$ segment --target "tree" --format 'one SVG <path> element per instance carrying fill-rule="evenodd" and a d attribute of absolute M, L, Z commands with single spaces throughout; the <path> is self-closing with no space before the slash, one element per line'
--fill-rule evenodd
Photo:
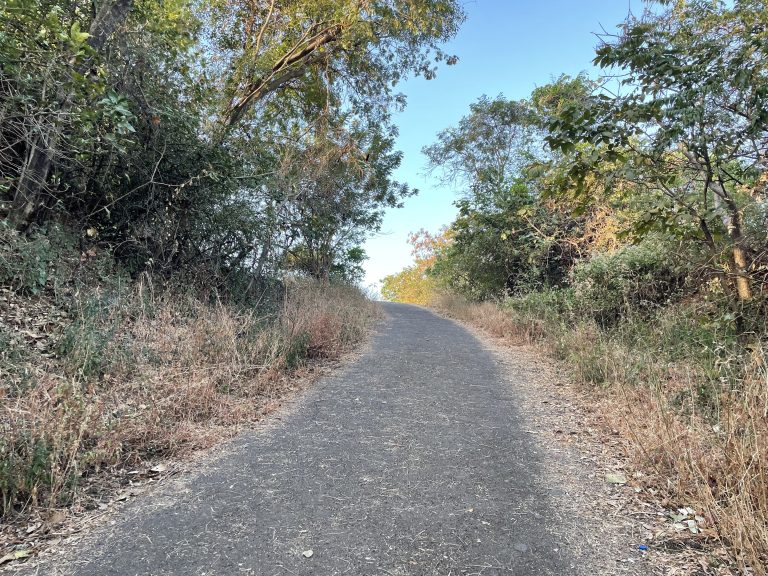
<path fill-rule="evenodd" d="M 381 293 L 384 298 L 391 301 L 422 305 L 428 305 L 433 301 L 440 287 L 438 281 L 430 272 L 437 259 L 452 244 L 452 239 L 448 230 L 444 227 L 436 234 L 432 234 L 423 229 L 409 235 L 408 241 L 411 245 L 414 264 L 395 274 L 387 276 L 382 280 Z"/>
<path fill-rule="evenodd" d="M 405 185 L 394 181 L 391 176 L 400 163 L 401 154 L 393 150 L 395 132 L 379 126 L 361 124 L 346 114 L 340 113 L 321 118 L 307 135 L 305 143 L 293 149 L 289 172 L 284 175 L 284 185 L 296 190 L 289 205 L 293 220 L 288 227 L 294 234 L 294 243 L 286 248 L 287 263 L 290 269 L 299 270 L 321 279 L 328 279 L 337 265 L 344 261 L 353 263 L 358 252 L 354 250 L 362 241 L 365 234 L 379 228 L 385 207 L 398 207 L 402 199 L 414 192 Z"/>
<path fill-rule="evenodd" d="M 453 289 L 476 299 L 495 297 L 530 288 L 534 285 L 548 285 L 561 283 L 574 256 L 572 246 L 562 240 L 572 227 L 572 219 L 545 206 L 535 180 L 527 176 L 531 163 L 543 161 L 544 153 L 540 116 L 528 101 L 508 101 L 502 95 L 492 100 L 484 96 L 470 106 L 470 112 L 457 125 L 441 132 L 436 143 L 424 149 L 431 170 L 441 170 L 444 183 L 459 184 L 463 189 L 463 197 L 456 202 L 460 214 L 450 228 L 453 243 L 437 258 L 431 273 Z"/>
<path fill-rule="evenodd" d="M 659 13 L 648 11 L 641 19 L 628 19 L 618 37 L 604 39 L 594 62 L 607 69 L 616 71 L 628 93 L 614 97 L 601 92 L 576 105 L 567 107 L 550 123 L 548 140 L 554 148 L 572 154 L 571 178 L 583 183 L 594 167 L 607 161 L 616 165 L 615 177 L 635 182 L 637 190 L 647 190 L 657 198 L 645 222 L 663 225 L 666 230 L 693 236 L 708 247 L 713 256 L 722 263 L 721 273 L 737 300 L 745 301 L 753 297 L 752 276 L 755 253 L 744 234 L 743 216 L 746 207 L 765 196 L 766 155 L 768 143 L 768 6 L 762 0 L 738 0 L 731 6 L 720 1 L 694 0 L 683 2 L 659 2 L 667 8 Z M 593 145 L 588 149 L 577 149 L 579 142 Z"/>
<path fill-rule="evenodd" d="M 262 2 L 247 0 L 213 2 L 209 10 L 211 17 L 210 35 L 224 54 L 229 54 L 226 66 L 220 68 L 225 87 L 222 123 L 229 128 L 239 125 L 256 103 L 289 87 L 304 95 L 351 100 L 361 110 L 385 114 L 395 98 L 391 89 L 400 79 L 412 72 L 429 77 L 434 76 L 434 61 L 446 60 L 452 64 L 456 59 L 443 53 L 438 45 L 454 35 L 464 17 L 460 3 L 455 0 L 275 0 Z"/>
<path fill-rule="evenodd" d="M 437 142 L 424 148 L 423 152 L 427 157 L 429 171 L 441 171 L 443 184 L 457 184 L 465 188 L 464 197 L 474 204 L 490 205 L 507 194 L 514 181 L 521 176 L 523 167 L 531 161 L 537 133 L 534 116 L 527 102 L 510 101 L 501 96 L 491 99 L 483 95 L 478 101 L 470 105 L 470 113 L 459 121 L 458 126 L 445 129 L 438 134 Z"/>
<path fill-rule="evenodd" d="M 167 192 L 183 184 L 186 193 L 194 183 L 228 180 L 239 177 L 227 160 L 220 166 L 199 167 L 184 180 L 171 184 L 154 182 L 159 170 L 168 163 L 168 155 L 155 149 L 158 139 L 132 140 L 137 121 L 151 123 L 142 136 L 167 130 L 162 113 L 146 101 L 146 82 L 125 83 L 126 78 L 140 79 L 162 70 L 166 78 L 152 81 L 170 87 L 177 100 L 170 107 L 185 111 L 196 123 L 194 141 L 204 148 L 216 148 L 215 158 L 246 147 L 245 142 L 263 129 L 279 124 L 282 131 L 303 130 L 323 115 L 353 110 L 359 120 L 387 127 L 392 107 L 404 104 L 393 85 L 411 73 L 432 77 L 437 61 L 455 62 L 441 51 L 438 44 L 454 35 L 464 16 L 458 0 L 213 0 L 170 0 L 160 3 L 135 0 L 110 0 L 98 3 L 94 12 L 91 3 L 78 0 L 57 0 L 41 3 L 13 0 L 0 10 L 4 32 L 0 37 L 0 63 L 2 67 L 3 115 L 13 126 L 2 125 L 3 147 L 11 157 L 2 163 L 2 191 L 11 197 L 9 216 L 18 228 L 24 228 L 41 208 L 67 205 L 74 190 L 61 177 L 75 162 L 88 164 L 93 157 L 105 158 L 87 148 L 99 139 L 81 137 L 89 130 L 110 127 L 102 136 L 121 150 L 152 150 L 157 157 L 151 165 L 149 181 L 130 183 L 131 198 L 164 185 Z M 174 44 L 159 45 L 167 27 L 181 21 Z M 154 42 L 157 52 L 135 50 Z M 272 155 L 267 147 L 248 155 Z M 99 191 L 80 206 L 104 195 Z M 95 112 L 102 115 L 105 122 L 95 122 Z M 196 85 L 178 89 L 189 79 Z M 120 156 L 106 154 L 108 164 Z"/>
<path fill-rule="evenodd" d="M 47 110 L 29 132 L 21 131 L 24 149 L 20 152 L 21 164 L 16 180 L 10 212 L 10 221 L 17 226 L 24 226 L 38 208 L 54 160 L 59 156 L 62 133 L 73 104 L 83 92 L 90 90 L 88 74 L 102 56 L 108 41 L 125 22 L 133 4 L 133 0 L 109 0 L 102 2 L 93 14 L 87 2 L 67 1 L 66 11 L 60 6 L 25 2 L 18 0 L 9 3 L 0 13 L 0 22 L 6 23 L 11 33 L 3 38 L 2 47 L 3 75 L 10 74 L 24 78 L 21 69 L 26 68 L 27 47 L 34 56 L 43 55 L 38 46 L 62 46 L 59 56 L 72 63 L 67 68 L 59 67 L 52 73 L 45 74 L 38 89 L 40 98 L 50 100 Z M 40 31 L 36 46 L 32 46 L 24 36 L 35 28 Z M 19 88 L 6 80 L 3 89 Z"/>

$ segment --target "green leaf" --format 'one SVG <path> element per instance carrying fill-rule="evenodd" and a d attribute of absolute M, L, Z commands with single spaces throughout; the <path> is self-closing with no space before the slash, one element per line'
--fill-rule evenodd
<path fill-rule="evenodd" d="M 30 555 L 30 550 L 17 550 L 0 557 L 0 565 L 11 561 L 28 558 Z"/>
<path fill-rule="evenodd" d="M 90 34 L 86 32 L 81 32 L 80 26 L 79 22 L 75 21 L 72 25 L 70 29 L 70 39 L 77 45 L 83 44 L 90 36 Z"/>

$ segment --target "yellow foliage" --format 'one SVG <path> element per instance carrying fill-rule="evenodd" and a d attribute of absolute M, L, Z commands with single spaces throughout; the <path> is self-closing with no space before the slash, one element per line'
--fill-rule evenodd
<path fill-rule="evenodd" d="M 388 300 L 398 302 L 421 305 L 426 305 L 431 301 L 434 294 L 434 281 L 426 275 L 424 267 L 418 264 L 404 269 L 400 272 L 383 278 L 381 292 L 383 297 Z"/>
<path fill-rule="evenodd" d="M 450 231 L 443 227 L 439 233 L 434 235 L 423 229 L 409 235 L 408 241 L 413 247 L 412 253 L 415 259 L 415 264 L 395 274 L 385 277 L 382 281 L 381 293 L 384 298 L 391 301 L 421 305 L 427 305 L 434 299 L 436 292 L 436 281 L 427 274 L 428 269 L 434 264 L 440 251 L 446 249 L 451 242 Z"/>

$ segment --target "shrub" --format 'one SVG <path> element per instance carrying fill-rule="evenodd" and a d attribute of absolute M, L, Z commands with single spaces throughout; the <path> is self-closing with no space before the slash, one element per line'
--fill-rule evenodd
<path fill-rule="evenodd" d="M 48 281 L 49 267 L 55 256 L 48 238 L 41 231 L 31 234 L 27 237 L 19 234 L 5 221 L 0 224 L 0 285 L 6 286 L 19 293 L 36 295 L 43 291 Z"/>
<path fill-rule="evenodd" d="M 572 283 L 575 299 L 575 305 L 581 315 L 592 318 L 605 328 L 614 325 L 622 318 L 636 314 L 644 315 L 666 304 L 682 291 L 688 273 L 679 254 L 673 254 L 670 246 L 655 241 L 646 241 L 637 245 L 626 246 L 612 253 L 599 253 L 574 266 Z"/>
<path fill-rule="evenodd" d="M 573 322 L 576 316 L 574 297 L 574 291 L 570 288 L 554 288 L 531 292 L 518 296 L 508 298 L 504 303 L 505 307 L 516 312 L 520 316 L 526 318 L 534 318 L 546 323 L 563 324 L 569 324 Z"/>
<path fill-rule="evenodd" d="M 65 328 L 58 344 L 58 352 L 64 363 L 64 370 L 68 375 L 86 380 L 100 377 L 109 372 L 111 368 L 119 366 L 125 370 L 134 357 L 121 340 L 121 331 L 126 325 L 125 310 L 118 301 L 108 302 L 103 294 L 96 292 L 77 301 L 73 311 L 74 318 L 70 325 Z"/>

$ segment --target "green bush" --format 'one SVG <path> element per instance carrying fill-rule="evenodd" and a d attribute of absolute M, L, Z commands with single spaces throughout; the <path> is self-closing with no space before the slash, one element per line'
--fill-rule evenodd
<path fill-rule="evenodd" d="M 35 384 L 35 380 L 30 364 L 32 354 L 23 340 L 16 334 L 10 331 L 8 327 L 0 325 L 0 376 L 8 386 L 8 393 L 13 396 L 17 396 Z"/>
<path fill-rule="evenodd" d="M 680 258 L 672 246 L 658 242 L 647 241 L 637 245 L 626 246 L 612 253 L 600 253 L 576 265 L 573 270 L 572 286 L 575 300 L 574 305 L 580 316 L 593 319 L 602 327 L 614 326 L 619 320 L 635 315 L 646 316 L 664 306 L 681 293 L 689 272 L 686 268 L 685 258 Z"/>
<path fill-rule="evenodd" d="M 84 379 L 100 378 L 114 367 L 119 366 L 125 371 L 136 359 L 121 340 L 122 336 L 121 331 L 125 329 L 126 321 L 125 315 L 130 313 L 127 307 L 121 305 L 114 294 L 108 297 L 98 293 L 78 302 L 74 310 L 74 320 L 64 331 L 58 345 L 58 352 L 64 363 L 65 370 L 69 375 Z"/>
<path fill-rule="evenodd" d="M 11 511 L 12 507 L 21 501 L 31 498 L 41 487 L 50 488 L 50 448 L 44 440 L 27 438 L 22 435 L 16 438 L 14 442 L 0 441 L 0 497 L 3 501 L 1 510 L 4 515 Z"/>
<path fill-rule="evenodd" d="M 25 236 L 19 234 L 5 222 L 0 222 L 0 285 L 9 287 L 17 293 L 36 295 L 43 291 L 48 281 L 50 264 L 54 258 L 54 251 L 49 240 L 44 233 L 38 232 Z"/>
<path fill-rule="evenodd" d="M 571 323 L 575 318 L 574 299 L 574 291 L 570 288 L 554 288 L 531 292 L 522 295 L 508 298 L 505 302 L 506 307 L 527 318 L 533 318 L 558 325 Z"/>

